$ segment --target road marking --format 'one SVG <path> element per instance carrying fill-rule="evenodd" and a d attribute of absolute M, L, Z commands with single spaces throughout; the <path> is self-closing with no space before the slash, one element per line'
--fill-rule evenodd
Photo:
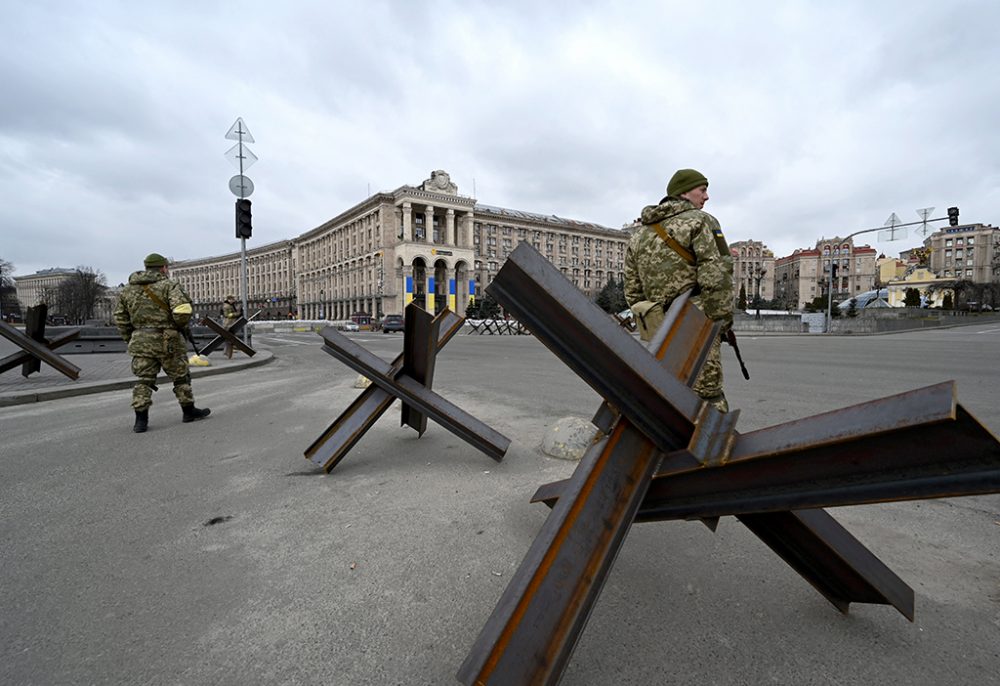
<path fill-rule="evenodd" d="M 276 341 L 285 343 L 293 345 L 312 345 L 313 343 L 284 338 L 276 336 L 263 336 L 258 334 L 258 338 L 268 341 Z"/>
<path fill-rule="evenodd" d="M 1000 328 L 996 328 L 998 329 L 991 329 L 975 332 L 978 334 L 989 333 L 993 333 L 1000 332 Z"/>

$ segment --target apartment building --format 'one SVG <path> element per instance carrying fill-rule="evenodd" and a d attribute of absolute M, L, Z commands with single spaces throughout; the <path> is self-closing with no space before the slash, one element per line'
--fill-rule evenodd
<path fill-rule="evenodd" d="M 740 289 L 743 289 L 748 306 L 754 301 L 754 297 L 759 293 L 761 300 L 772 300 L 775 296 L 775 258 L 773 252 L 766 247 L 762 242 L 751 239 L 743 241 L 737 241 L 729 245 L 734 263 L 734 277 L 733 281 L 734 291 L 734 302 L 738 302 Z"/>

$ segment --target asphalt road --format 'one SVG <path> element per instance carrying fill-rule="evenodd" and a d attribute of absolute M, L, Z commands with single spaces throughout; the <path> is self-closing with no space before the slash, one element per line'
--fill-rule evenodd
<path fill-rule="evenodd" d="M 546 428 L 563 416 L 591 417 L 600 400 L 532 337 L 457 336 L 438 358 L 434 390 L 513 440 L 504 462 L 497 464 L 432 422 L 423 438 L 399 425 L 397 405 L 328 476 L 303 459 L 302 452 L 354 397 L 355 374 L 320 350 L 315 334 L 255 336 L 278 359 L 260 368 L 195 381 L 195 397 L 214 411 L 208 420 L 184 426 L 169 389 L 157 393 L 148 434 L 132 435 L 128 390 L 0 409 L 0 684 L 449 684 L 549 511 L 527 500 L 541 483 L 569 476 L 575 464 L 546 457 L 539 450 Z M 837 509 L 831 512 L 917 591 L 915 623 L 888 607 L 856 605 L 843 616 L 733 518 L 724 518 L 716 534 L 698 523 L 654 523 L 632 528 L 561 684 L 1000 684 L 1000 495 L 970 498 Z M 742 410 L 738 429 L 746 431 L 943 381 L 957 379 L 959 401 L 996 434 L 1000 431 L 1000 327 L 966 327 L 877 337 L 766 337 L 741 341 L 753 381 L 744 382 L 729 350 L 724 351 L 729 402 Z M 350 334 L 385 359 L 401 350 L 401 335 Z"/>

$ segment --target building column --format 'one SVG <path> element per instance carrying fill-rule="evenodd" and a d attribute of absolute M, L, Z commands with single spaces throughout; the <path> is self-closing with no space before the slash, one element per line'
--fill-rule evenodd
<path fill-rule="evenodd" d="M 430 245 L 434 245 L 433 226 L 434 206 L 427 204 L 425 210 L 425 236 L 426 242 Z"/>
<path fill-rule="evenodd" d="M 399 292 L 402 297 L 402 309 L 404 310 L 413 300 L 414 293 L 413 270 L 413 265 L 403 265 L 401 272 L 401 285 Z"/>
<path fill-rule="evenodd" d="M 449 277 L 446 292 L 448 309 L 457 314 L 458 312 L 458 299 L 457 297 L 459 284 L 458 281 L 458 269 L 455 267 L 446 271 Z"/>
<path fill-rule="evenodd" d="M 435 288 L 436 284 L 435 279 L 435 268 L 432 264 L 425 268 L 425 310 L 433 315 L 435 312 Z"/>
<path fill-rule="evenodd" d="M 403 242 L 409 242 L 413 240 L 412 217 L 412 205 L 408 202 L 404 202 L 402 205 L 403 233 Z"/>
<path fill-rule="evenodd" d="M 463 231 L 464 237 L 464 247 L 472 249 L 474 244 L 473 234 L 474 230 L 474 217 L 473 212 L 470 211 L 464 215 L 464 227 Z"/>
<path fill-rule="evenodd" d="M 450 208 L 446 210 L 445 235 L 444 241 L 446 245 L 452 246 L 456 245 L 455 228 L 455 210 Z"/>

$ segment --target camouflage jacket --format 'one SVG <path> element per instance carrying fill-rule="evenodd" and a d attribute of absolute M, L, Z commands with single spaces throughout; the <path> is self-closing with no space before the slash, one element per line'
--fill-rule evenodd
<path fill-rule="evenodd" d="M 712 319 L 731 325 L 733 314 L 733 261 L 718 221 L 710 214 L 697 209 L 687 199 L 667 198 L 660 205 L 644 207 L 641 217 L 643 226 L 634 233 L 626 250 L 624 292 L 627 303 L 640 314 L 636 305 L 645 301 L 660 304 L 665 309 L 679 294 L 698 286 L 698 295 L 694 302 Z M 664 241 L 652 226 L 658 222 L 676 242 L 693 254 L 695 262 L 692 266 Z"/>
<path fill-rule="evenodd" d="M 240 314 L 237 306 L 227 301 L 224 301 L 222 307 L 222 315 L 225 321 L 225 325 L 227 326 L 239 318 Z"/>
<path fill-rule="evenodd" d="M 159 329 L 168 331 L 187 326 L 192 314 L 192 307 L 190 299 L 179 284 L 157 271 L 148 270 L 136 272 L 130 275 L 128 285 L 124 288 L 114 311 L 114 321 L 123 339 L 129 342 L 128 351 L 133 354 L 146 349 L 157 347 L 154 341 L 162 340 L 162 334 L 152 330 Z M 151 291 L 170 307 L 173 321 L 165 310 L 149 296 L 143 286 L 149 286 Z"/>

